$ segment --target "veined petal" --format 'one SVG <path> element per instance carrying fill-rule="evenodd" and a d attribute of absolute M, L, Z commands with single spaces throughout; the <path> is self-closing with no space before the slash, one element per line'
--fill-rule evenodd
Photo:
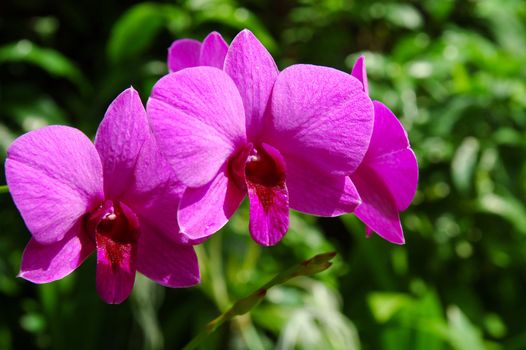
<path fill-rule="evenodd" d="M 249 30 L 245 29 L 238 34 L 233 40 L 228 50 L 225 61 L 224 69 L 230 76 L 236 84 L 239 90 L 245 108 L 247 135 L 250 140 L 256 139 L 261 133 L 264 122 L 263 120 L 275 80 L 278 75 L 279 71 L 271 55 L 253 34 Z"/>
<path fill-rule="evenodd" d="M 63 126 L 50 126 L 24 134 L 14 141 L 7 152 L 6 169 L 6 179 L 13 199 L 34 239 L 43 244 L 57 242 L 63 239 L 66 233 L 79 221 L 82 216 L 100 203 L 103 198 L 102 166 L 98 153 L 89 139 L 77 129 Z"/>
<path fill-rule="evenodd" d="M 93 224 L 99 219 L 95 229 L 95 236 L 97 257 L 96 280 L 96 286 L 98 294 L 106 303 L 113 304 L 118 304 L 123 302 L 130 294 L 134 284 L 136 271 L 137 249 L 137 240 L 139 232 L 139 222 L 137 217 L 127 206 L 122 203 L 114 203 L 110 201 L 106 201 L 103 206 L 91 216 L 88 222 L 93 220 Z"/>
<path fill-rule="evenodd" d="M 108 304 L 119 304 L 127 299 L 133 288 L 136 270 L 136 246 L 130 243 L 122 244 L 117 243 L 106 237 L 101 235 L 97 235 L 97 256 L 96 285 L 97 291 L 100 297 Z"/>
<path fill-rule="evenodd" d="M 249 228 L 252 238 L 261 245 L 270 246 L 277 244 L 284 236 L 288 230 L 289 222 L 289 200 L 287 186 L 285 181 L 286 171 L 286 166 L 283 158 L 279 152 L 271 146 L 263 143 L 255 155 L 249 156 L 245 170 L 246 175 L 245 179 L 247 188 L 250 205 L 250 217 Z"/>
<path fill-rule="evenodd" d="M 322 169 L 326 174 L 341 175 L 348 175 L 356 169 L 366 153 L 373 127 L 373 105 L 359 81 L 350 75 L 331 68 L 308 65 L 294 65 L 280 73 L 274 86 L 271 105 L 272 115 L 272 125 L 266 129 L 265 140 L 280 150 L 286 159 L 290 157 L 308 162 L 313 168 Z"/>
<path fill-rule="evenodd" d="M 103 167 L 104 181 L 104 187 L 106 198 L 118 199 L 125 192 L 134 180 L 135 165 L 140 151 L 145 141 L 151 137 L 145 110 L 138 94 L 133 88 L 129 88 L 120 94 L 110 105 L 98 129 L 95 141 L 95 145 L 100 155 Z"/>
<path fill-rule="evenodd" d="M 218 32 L 211 32 L 203 41 L 201 46 L 200 57 L 200 65 L 216 67 L 216 68 L 223 69 L 225 59 L 228 49 L 228 45 L 222 37 Z"/>
<path fill-rule="evenodd" d="M 408 138 L 403 126 L 393 113 L 384 105 L 378 101 L 374 101 L 375 115 L 374 129 L 369 148 L 363 162 L 363 166 L 366 166 L 374 170 L 380 177 L 393 197 L 399 211 L 405 210 L 411 202 L 416 192 L 418 180 L 418 164 L 414 153 L 410 147 Z"/>
<path fill-rule="evenodd" d="M 194 67 L 200 65 L 200 60 L 201 44 L 199 41 L 192 39 L 181 39 L 173 42 L 168 51 L 168 59 L 167 59 L 169 71 L 171 72 L 175 72 L 185 68 Z"/>
<path fill-rule="evenodd" d="M 173 239 L 177 239 L 180 235 L 177 217 L 177 209 L 183 192 L 186 188 L 175 177 L 171 167 L 160 153 L 154 138 L 150 138 L 144 143 L 136 163 L 132 184 L 122 198 L 122 201 L 127 205 L 140 217 L 141 221 L 146 221 L 151 225 Z"/>
<path fill-rule="evenodd" d="M 219 69 L 210 67 L 197 67 L 188 69 L 163 77 L 153 88 L 152 93 L 147 105 L 148 116 L 159 146 L 162 152 L 172 167 L 175 174 L 185 185 L 192 187 L 199 187 L 205 185 L 215 177 L 221 167 L 238 146 L 246 142 L 244 111 L 242 102 L 236 87 L 228 75 Z"/>
<path fill-rule="evenodd" d="M 369 94 L 368 84 L 368 80 L 366 70 L 365 58 L 364 56 L 360 56 L 356 61 L 353 67 L 351 75 L 355 77 L 362 83 L 365 94 Z"/>
<path fill-rule="evenodd" d="M 141 233 L 138 244 L 137 270 L 154 281 L 164 286 L 173 288 L 188 287 L 192 286 L 200 282 L 200 273 L 196 254 L 193 247 L 180 245 L 169 239 L 163 233 L 159 232 L 153 227 L 148 224 L 141 223 Z"/>
<path fill-rule="evenodd" d="M 65 277 L 75 270 L 95 249 L 93 241 L 88 238 L 83 230 L 81 221 L 78 221 L 69 231 L 62 240 L 54 243 L 46 244 L 38 243 L 35 239 L 31 239 L 27 245 L 23 253 L 20 271 L 18 276 L 34 283 L 46 283 L 61 279 Z"/>
<path fill-rule="evenodd" d="M 193 242 L 198 241 L 211 235 L 216 232 L 225 225 L 244 199 L 246 193 L 237 187 L 228 177 L 225 164 L 210 183 L 198 188 L 187 188 L 181 201 L 178 213 L 178 218 L 181 230 L 181 234 L 187 239 L 182 242 Z"/>
<path fill-rule="evenodd" d="M 290 207 L 295 210 L 312 215 L 331 217 L 353 212 L 357 206 L 361 203 L 360 197 L 354 185 L 348 176 L 328 174 L 319 169 L 312 167 L 309 163 L 291 158 L 286 158 L 287 170 L 287 187 L 289 192 L 290 202 Z"/>
<path fill-rule="evenodd" d="M 404 244 L 405 241 L 399 216 L 394 199 L 384 184 L 379 178 L 376 172 L 361 167 L 351 177 L 357 188 L 363 202 L 355 211 L 356 216 L 371 230 L 390 242 L 397 244 Z"/>

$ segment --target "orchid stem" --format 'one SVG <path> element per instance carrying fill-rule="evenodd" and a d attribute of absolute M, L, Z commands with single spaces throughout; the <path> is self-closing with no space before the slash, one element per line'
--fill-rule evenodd
<path fill-rule="evenodd" d="M 0 186 L 0 193 L 9 193 L 9 189 L 7 185 L 4 185 Z"/>
<path fill-rule="evenodd" d="M 332 264 L 331 260 L 335 257 L 336 252 L 331 252 L 317 255 L 294 266 L 281 272 L 263 286 L 247 296 L 235 302 L 229 309 L 207 324 L 205 328 L 184 347 L 183 350 L 193 350 L 202 344 L 205 339 L 226 322 L 231 320 L 237 316 L 243 315 L 247 313 L 258 304 L 262 301 L 269 289 L 278 284 L 282 284 L 295 277 L 300 276 L 309 276 L 323 271 L 329 268 Z"/>

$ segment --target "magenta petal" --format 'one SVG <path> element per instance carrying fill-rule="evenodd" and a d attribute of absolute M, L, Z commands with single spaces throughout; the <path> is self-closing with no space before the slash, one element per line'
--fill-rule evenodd
<path fill-rule="evenodd" d="M 322 169 L 326 174 L 348 175 L 356 169 L 366 153 L 373 127 L 373 105 L 359 81 L 350 75 L 331 68 L 308 65 L 294 65 L 281 72 L 275 84 L 272 97 L 272 126 L 266 130 L 265 138 L 287 158 L 301 159 L 309 163 L 313 168 Z"/>
<path fill-rule="evenodd" d="M 190 287 L 200 282 L 200 276 L 197 258 L 193 247 L 189 246 L 178 245 L 154 228 L 148 225 L 141 224 L 141 234 L 139 238 L 137 264 L 137 270 L 154 281 L 164 286 L 175 288 L 180 287 Z"/>
<path fill-rule="evenodd" d="M 8 150 L 6 164 L 6 179 L 13 199 L 34 239 L 41 243 L 52 243 L 62 240 L 65 235 L 82 216 L 100 203 L 103 197 L 102 167 L 98 153 L 89 139 L 77 129 L 63 126 L 52 126 L 30 132 L 16 139 Z"/>
<path fill-rule="evenodd" d="M 255 154 L 247 159 L 246 170 L 246 183 L 250 205 L 250 217 L 249 228 L 252 238 L 261 245 L 270 246 L 277 244 L 284 236 L 288 230 L 289 222 L 289 199 L 287 187 L 285 182 L 286 166 L 283 158 L 279 152 L 274 147 L 262 143 L 262 146 Z"/>
<path fill-rule="evenodd" d="M 87 238 L 82 230 L 82 224 L 80 220 L 66 235 L 61 241 L 49 244 L 42 244 L 33 239 L 27 244 L 23 254 L 19 276 L 29 281 L 36 283 L 48 283 L 65 277 L 75 270 L 92 253 L 95 248 L 94 242 Z"/>
<path fill-rule="evenodd" d="M 166 158 L 171 165 L 176 176 L 187 186 L 198 187 L 205 185 L 215 177 L 219 170 L 238 146 L 246 142 L 244 113 L 243 104 L 236 87 L 232 80 L 222 71 L 216 68 L 208 67 L 197 67 L 188 69 L 165 76 L 153 87 L 152 93 L 147 105 L 147 109 L 153 131 L 156 137 L 158 145 Z"/>
<path fill-rule="evenodd" d="M 185 192 L 181 201 L 178 214 L 178 218 L 182 235 L 190 242 L 202 239 L 211 235 L 224 226 L 239 206 L 245 196 L 245 192 L 239 189 L 233 182 L 228 179 L 226 172 L 226 166 L 224 166 L 210 183 L 198 188 L 188 188 Z"/>
<path fill-rule="evenodd" d="M 289 192 L 290 202 L 290 207 L 295 210 L 312 215 L 332 217 L 352 212 L 361 202 L 360 197 L 354 185 L 348 176 L 327 174 L 318 169 L 311 167 L 305 162 L 287 158 L 287 187 Z"/>
<path fill-rule="evenodd" d="M 131 292 L 135 281 L 136 263 L 136 246 L 131 243 L 122 244 L 113 241 L 105 236 L 97 234 L 97 256 L 96 285 L 97 291 L 100 297 L 108 304 L 119 304 L 126 300 Z"/>
<path fill-rule="evenodd" d="M 375 113 L 375 122 L 373 134 L 371 140 L 370 147 L 364 159 L 364 165 L 374 170 L 381 178 L 389 190 L 395 200 L 398 210 L 402 211 L 407 208 L 415 195 L 418 181 L 418 164 L 414 153 L 410 148 L 408 137 L 401 123 L 391 111 L 384 105 L 378 101 L 374 101 Z"/>
<path fill-rule="evenodd" d="M 143 146 L 140 153 L 135 166 L 134 180 L 122 199 L 139 217 L 169 236 L 174 238 L 180 235 L 177 217 L 177 210 L 181 196 L 185 188 L 174 176 L 171 167 L 160 153 L 153 138 L 149 138 Z"/>
<path fill-rule="evenodd" d="M 266 49 L 250 31 L 245 29 L 238 34 L 232 42 L 228 51 L 225 61 L 224 70 L 232 77 L 238 88 L 245 108 L 247 132 L 249 139 L 257 138 L 261 131 L 263 124 L 263 119 L 273 86 L 279 71 L 271 55 Z"/>
<path fill-rule="evenodd" d="M 204 39 L 201 47 L 200 58 L 200 65 L 216 67 L 216 68 L 223 69 L 225 59 L 228 49 L 228 45 L 219 33 L 215 32 L 212 32 Z"/>
<path fill-rule="evenodd" d="M 365 94 L 369 94 L 368 85 L 368 80 L 366 70 L 365 58 L 364 56 L 360 56 L 355 63 L 353 67 L 351 75 L 355 77 L 362 83 Z"/>
<path fill-rule="evenodd" d="M 199 41 L 191 39 L 181 39 L 173 42 L 168 51 L 168 67 L 171 72 L 175 72 L 185 68 L 194 67 L 200 65 L 200 60 L 201 44 Z"/>
<path fill-rule="evenodd" d="M 360 168 L 351 178 L 355 184 L 361 197 L 363 202 L 355 211 L 356 216 L 371 230 L 390 242 L 397 244 L 404 244 L 405 242 L 398 211 L 394 200 L 389 191 L 374 171 L 370 171 L 365 168 Z"/>
<path fill-rule="evenodd" d="M 100 221 L 96 225 L 95 235 L 97 258 L 96 281 L 96 286 L 98 294 L 106 303 L 113 304 L 118 304 L 123 302 L 130 294 L 134 284 L 136 270 L 137 248 L 137 242 L 139 231 L 139 222 L 137 217 L 127 206 L 122 203 L 117 203 L 110 201 L 106 201 L 102 207 L 89 218 Z"/>
<path fill-rule="evenodd" d="M 117 199 L 127 190 L 134 178 L 135 165 L 140 151 L 145 141 L 151 137 L 145 110 L 138 94 L 133 88 L 129 88 L 116 97 L 109 107 L 98 129 L 95 141 L 95 145 L 100 155 L 103 167 L 104 179 L 104 187 L 106 198 Z"/>
<path fill-rule="evenodd" d="M 266 246 L 271 246 L 277 244 L 285 235 L 288 229 L 289 223 L 289 217 L 288 194 L 286 185 L 269 188 L 255 186 L 252 184 L 247 184 L 248 192 L 248 196 L 250 203 L 250 219 L 249 228 L 252 238 L 259 244 Z"/>

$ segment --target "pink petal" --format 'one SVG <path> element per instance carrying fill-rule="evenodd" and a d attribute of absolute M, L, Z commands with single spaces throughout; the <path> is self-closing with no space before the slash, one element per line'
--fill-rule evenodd
<path fill-rule="evenodd" d="M 194 67 L 200 65 L 200 58 L 201 44 L 199 41 L 191 39 L 181 39 L 173 42 L 168 51 L 168 67 L 171 72 L 175 72 L 185 68 Z"/>
<path fill-rule="evenodd" d="M 198 262 L 193 247 L 189 246 L 178 245 L 151 226 L 141 223 L 141 234 L 139 238 L 137 262 L 137 270 L 154 281 L 164 286 L 175 288 L 182 287 L 190 287 L 200 282 L 200 276 Z"/>
<path fill-rule="evenodd" d="M 216 68 L 208 67 L 197 67 L 188 69 L 163 77 L 153 88 L 147 107 L 150 123 L 160 148 L 178 178 L 187 186 L 198 187 L 205 185 L 215 177 L 221 167 L 238 146 L 246 142 L 244 113 L 243 104 L 236 87 L 232 80 L 222 71 Z"/>
<path fill-rule="evenodd" d="M 291 208 L 312 215 L 332 217 L 352 212 L 361 202 L 360 197 L 354 185 L 348 176 L 336 175 L 332 175 L 325 173 L 321 170 L 310 166 L 307 162 L 291 158 L 287 158 L 287 186 L 289 193 Z"/>
<path fill-rule="evenodd" d="M 373 104 L 364 91 L 359 81 L 350 75 L 331 68 L 308 65 L 294 65 L 281 72 L 274 87 L 272 98 L 272 125 L 266 130 L 265 140 L 280 150 L 286 159 L 290 157 L 308 162 L 312 168 L 322 169 L 326 174 L 348 175 L 356 169 L 362 160 L 367 149 L 373 128 Z"/>
<path fill-rule="evenodd" d="M 43 244 L 57 242 L 63 239 L 65 235 L 82 216 L 100 203 L 103 197 L 102 167 L 98 153 L 89 139 L 77 129 L 63 126 L 50 126 L 23 135 L 14 141 L 8 150 L 6 164 L 6 179 L 13 199 L 34 239 Z"/>
<path fill-rule="evenodd" d="M 277 67 L 272 57 L 266 49 L 250 31 L 245 29 L 238 34 L 232 42 L 228 51 L 225 61 L 224 70 L 232 77 L 238 88 L 245 108 L 248 139 L 253 139 L 258 137 L 262 130 L 264 114 L 271 94 L 274 83 L 279 72 Z"/>
<path fill-rule="evenodd" d="M 224 166 L 210 183 L 198 188 L 188 188 L 185 192 L 179 208 L 178 216 L 181 232 L 187 241 L 194 242 L 210 236 L 224 226 L 239 206 L 245 196 L 245 192 L 239 189 L 227 176 L 226 166 Z"/>
<path fill-rule="evenodd" d="M 133 88 L 129 88 L 120 94 L 110 105 L 98 129 L 95 141 L 95 145 L 100 155 L 103 167 L 104 179 L 104 187 L 106 198 L 117 199 L 125 192 L 134 180 L 134 170 L 138 155 L 145 141 L 151 137 L 145 110 L 138 94 Z"/>
<path fill-rule="evenodd" d="M 287 187 L 285 181 L 285 175 L 286 173 L 284 160 L 280 153 L 275 148 L 263 143 L 259 153 L 260 160 L 252 163 L 248 158 L 246 168 L 246 183 L 250 205 L 250 217 L 249 228 L 252 238 L 261 245 L 270 246 L 277 244 L 284 236 L 288 230 L 289 220 L 289 200 Z M 270 167 L 276 167 L 276 169 L 271 169 L 272 177 L 266 176 L 259 171 L 262 166 L 266 171 Z M 270 162 L 274 164 L 267 164 Z"/>
<path fill-rule="evenodd" d="M 363 202 L 355 211 L 356 216 L 365 223 L 369 230 L 372 230 L 385 239 L 396 244 L 404 244 L 405 242 L 398 212 L 394 199 L 384 184 L 374 171 L 369 171 L 368 169 L 360 167 L 358 171 L 354 173 L 351 178 L 359 192 Z"/>
<path fill-rule="evenodd" d="M 23 254 L 19 276 L 34 283 L 47 283 L 64 278 L 72 272 L 92 253 L 95 248 L 93 241 L 87 238 L 82 228 L 82 221 L 79 222 L 73 226 L 62 240 L 51 244 L 44 244 L 38 243 L 35 239 L 31 239 L 27 245 Z"/>
<path fill-rule="evenodd" d="M 130 243 L 124 244 L 117 243 L 102 235 L 97 235 L 97 256 L 96 285 L 97 291 L 100 297 L 108 304 L 119 304 L 126 300 L 131 292 L 135 281 L 136 263 L 136 246 Z"/>
<path fill-rule="evenodd" d="M 375 123 L 372 137 L 369 149 L 364 159 L 364 165 L 374 170 L 381 178 L 395 200 L 398 210 L 403 211 L 409 206 L 416 192 L 418 180 L 418 164 L 414 153 L 410 148 L 408 137 L 401 123 L 391 111 L 384 105 L 378 101 L 374 101 L 375 113 Z"/>
<path fill-rule="evenodd" d="M 217 32 L 211 32 L 203 41 L 201 48 L 200 55 L 200 65 L 207 66 L 212 66 L 221 69 L 223 69 L 225 59 L 228 49 L 228 44 L 224 40 L 221 35 Z"/>
<path fill-rule="evenodd" d="M 366 70 L 365 58 L 364 56 L 360 56 L 355 63 L 353 67 L 351 75 L 355 77 L 362 83 L 365 94 L 369 94 L 368 83 L 367 75 Z"/>
<path fill-rule="evenodd" d="M 137 238 L 139 227 L 139 221 L 135 214 L 126 206 L 122 203 L 118 204 L 118 210 L 111 201 L 107 201 L 100 211 L 92 214 L 92 217 L 99 217 L 100 221 L 96 226 L 95 236 L 97 257 L 96 282 L 96 286 L 98 294 L 106 303 L 113 304 L 118 304 L 126 300 L 133 288 L 136 270 L 137 248 Z M 107 214 L 111 214 L 113 217 L 111 220 Z"/>
<path fill-rule="evenodd" d="M 145 142 L 138 157 L 133 178 L 134 180 L 128 190 L 122 198 L 122 201 L 134 211 L 140 217 L 141 221 L 146 221 L 157 229 L 174 239 L 180 236 L 179 227 L 177 219 L 177 210 L 181 196 L 185 188 L 174 176 L 171 167 L 160 153 L 154 139 L 151 138 Z"/>

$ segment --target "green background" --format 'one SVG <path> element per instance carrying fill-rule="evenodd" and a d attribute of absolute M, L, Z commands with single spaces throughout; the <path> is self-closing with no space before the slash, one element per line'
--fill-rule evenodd
<path fill-rule="evenodd" d="M 357 55 L 366 54 L 371 96 L 386 103 L 400 118 L 407 129 L 420 166 L 420 184 L 413 204 L 402 216 L 407 245 L 397 247 L 376 236 L 366 240 L 363 225 L 352 215 L 331 219 L 318 219 L 293 213 L 290 232 L 278 247 L 261 248 L 249 239 L 246 204 L 227 226 L 199 248 L 203 280 L 200 287 L 183 290 L 164 289 L 139 276 L 132 297 L 121 306 L 104 305 L 95 292 L 95 262 L 92 256 L 75 273 L 58 282 L 37 286 L 16 277 L 22 251 L 30 236 L 7 193 L 0 196 L 0 349 L 177 349 L 187 343 L 207 323 L 236 300 L 257 289 L 278 272 L 317 253 L 334 250 L 339 253 L 332 268 L 316 276 L 298 278 L 270 290 L 264 301 L 249 314 L 221 327 L 202 348 L 209 349 L 517 349 L 526 349 L 526 208 L 524 202 L 526 191 L 526 2 L 518 0 L 493 0 L 353 1 L 335 0 L 269 1 L 201 0 L 176 2 L 74 1 L 3 0 L 0 4 L 0 157 L 4 160 L 7 147 L 20 134 L 52 123 L 76 126 L 92 137 L 110 101 L 121 91 L 133 84 L 145 101 L 154 82 L 166 72 L 166 49 L 176 38 L 191 37 L 201 40 L 212 30 L 220 31 L 229 42 L 241 28 L 250 28 L 270 50 L 281 69 L 297 62 L 331 66 L 349 72 Z M 6 183 L 1 166 L 0 183 Z"/>

